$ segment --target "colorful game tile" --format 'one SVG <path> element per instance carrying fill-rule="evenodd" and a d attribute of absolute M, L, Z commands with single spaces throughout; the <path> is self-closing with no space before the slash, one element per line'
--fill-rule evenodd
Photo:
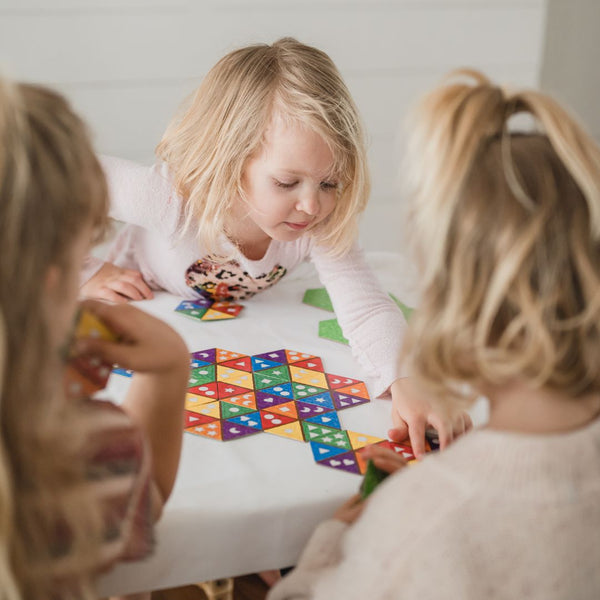
<path fill-rule="evenodd" d="M 331 312 L 335 312 L 326 288 L 306 289 L 302 302 L 309 305 Z M 341 328 L 336 318 L 319 321 L 318 333 L 319 337 L 348 345 L 349 341 L 344 336 Z M 407 321 L 414 309 L 407 306 L 395 296 L 389 292 L 390 297 L 400 309 Z"/>
<path fill-rule="evenodd" d="M 335 312 L 328 293 L 325 288 L 317 288 L 315 289 L 307 289 L 304 294 L 302 302 L 309 305 L 326 310 L 330 312 Z"/>
<path fill-rule="evenodd" d="M 205 321 L 213 321 L 237 318 L 244 307 L 241 305 L 231 302 L 215 301 L 204 297 L 200 297 L 194 300 L 184 300 L 174 309 L 178 313 L 196 320 Z"/>
<path fill-rule="evenodd" d="M 76 355 L 72 349 L 69 354 L 65 371 L 65 388 L 68 395 L 74 398 L 80 398 L 91 395 L 104 388 L 113 369 L 113 365 L 94 356 L 84 356 Z M 87 309 L 81 309 L 78 315 L 73 336 L 73 342 L 83 338 L 96 338 L 111 341 L 115 341 L 117 337 L 99 318 Z"/>

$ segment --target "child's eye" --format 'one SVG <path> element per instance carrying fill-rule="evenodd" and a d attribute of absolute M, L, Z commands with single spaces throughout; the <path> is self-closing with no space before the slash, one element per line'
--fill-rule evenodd
<path fill-rule="evenodd" d="M 289 182 L 280 181 L 276 179 L 274 181 L 277 186 L 286 189 L 290 189 L 294 187 L 299 182 L 295 181 Z"/>
<path fill-rule="evenodd" d="M 337 190 L 338 186 L 338 184 L 337 183 L 324 181 L 325 182 L 321 182 L 320 186 L 322 190 L 328 191 L 331 190 Z"/>

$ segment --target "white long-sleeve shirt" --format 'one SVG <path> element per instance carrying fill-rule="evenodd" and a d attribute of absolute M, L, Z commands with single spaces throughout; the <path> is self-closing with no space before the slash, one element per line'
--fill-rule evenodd
<path fill-rule="evenodd" d="M 381 395 L 400 374 L 398 358 L 406 323 L 400 311 L 381 288 L 377 279 L 366 263 L 363 253 L 356 244 L 343 258 L 332 258 L 307 235 L 290 242 L 272 240 L 265 255 L 260 260 L 250 260 L 223 236 L 222 241 L 224 251 L 235 259 L 231 262 L 216 265 L 192 230 L 182 232 L 184 207 L 182 198 L 175 191 L 167 165 L 161 162 L 149 167 L 118 158 L 102 157 L 102 163 L 108 182 L 111 201 L 110 217 L 125 223 L 108 252 L 107 260 L 121 267 L 139 270 L 150 288 L 166 290 L 183 298 L 194 299 L 203 290 L 210 292 L 218 285 L 227 290 L 232 298 L 242 300 L 272 285 L 305 260 L 313 261 L 322 283 L 326 286 L 339 322 L 357 360 L 376 380 L 374 395 Z M 82 275 L 83 283 L 103 265 L 102 260 L 89 257 Z"/>

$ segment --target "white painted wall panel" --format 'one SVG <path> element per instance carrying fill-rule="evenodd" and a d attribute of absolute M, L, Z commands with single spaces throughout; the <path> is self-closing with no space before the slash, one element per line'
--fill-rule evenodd
<path fill-rule="evenodd" d="M 528 85 L 538 84 L 546 0 L 72 0 L 0 0 L 0 65 L 17 78 L 51 83 L 67 94 L 93 127 L 99 151 L 146 162 L 152 161 L 153 149 L 180 101 L 200 82 L 203 75 L 226 51 L 251 42 L 269 42 L 288 34 L 328 51 L 344 75 L 362 113 L 368 129 L 374 193 L 363 223 L 362 236 L 365 246 L 375 249 L 402 249 L 403 241 L 395 234 L 401 202 L 397 188 L 399 125 L 417 96 L 435 84 L 452 67 L 467 65 L 478 67 L 500 79 Z"/>

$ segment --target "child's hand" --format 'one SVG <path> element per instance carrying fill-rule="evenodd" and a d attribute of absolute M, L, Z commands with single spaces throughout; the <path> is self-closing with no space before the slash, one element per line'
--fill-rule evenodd
<path fill-rule="evenodd" d="M 113 342 L 94 338 L 79 339 L 76 348 L 78 353 L 94 355 L 103 360 L 140 373 L 159 373 L 174 369 L 189 370 L 189 357 L 188 350 L 182 339 L 170 326 L 158 319 L 130 305 L 112 305 L 102 302 L 87 300 L 81 304 L 101 319 L 108 328 L 117 336 L 118 340 Z"/>
<path fill-rule="evenodd" d="M 90 298 L 96 298 L 118 303 L 124 303 L 130 300 L 140 300 L 153 298 L 153 293 L 143 278 L 139 271 L 121 268 L 111 263 L 104 263 L 97 273 L 88 280 L 81 288 L 81 292 L 82 296 Z"/>
<path fill-rule="evenodd" d="M 399 378 L 391 385 L 392 401 L 392 420 L 395 427 L 387 433 L 392 441 L 400 442 L 409 437 L 414 454 L 418 458 L 422 458 L 425 452 L 425 431 L 428 426 L 435 428 L 438 433 L 440 444 L 440 449 L 444 449 L 452 440 L 472 428 L 472 422 L 468 413 L 462 412 L 456 415 L 451 419 L 441 415 L 434 407 L 423 393 L 417 389 L 410 378 Z"/>
<path fill-rule="evenodd" d="M 353 496 L 340 507 L 337 510 L 334 514 L 333 518 L 346 523 L 351 524 L 355 522 L 363 511 L 365 504 L 362 500 L 360 494 L 357 494 Z"/>
<path fill-rule="evenodd" d="M 372 460 L 375 466 L 384 471 L 390 474 L 392 474 L 399 470 L 404 468 L 408 464 L 405 458 L 400 454 L 388 448 L 375 445 L 370 445 L 361 450 L 361 456 L 366 460 Z"/>

